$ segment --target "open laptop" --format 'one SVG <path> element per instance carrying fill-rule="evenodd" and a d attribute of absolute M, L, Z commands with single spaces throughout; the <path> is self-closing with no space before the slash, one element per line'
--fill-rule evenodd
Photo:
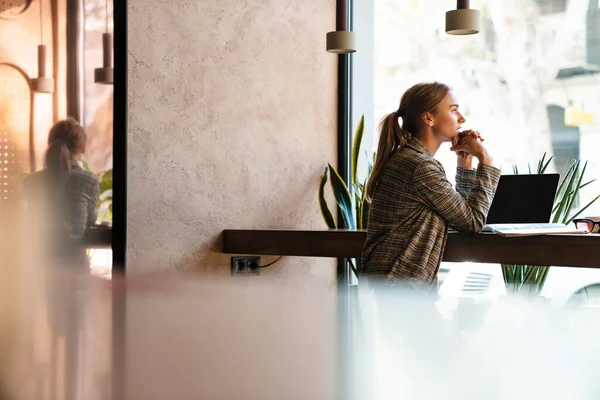
<path fill-rule="evenodd" d="M 574 227 L 570 227 L 563 224 L 550 223 L 551 216 L 560 177 L 559 174 L 531 174 L 529 175 L 502 175 L 499 182 L 487 219 L 487 223 L 483 231 L 498 233 L 504 236 L 520 236 L 546 234 L 563 234 L 582 233 Z"/>
<path fill-rule="evenodd" d="M 559 174 L 532 174 L 528 175 L 502 175 L 487 217 L 487 224 L 524 224 L 549 223 L 551 218 L 552 210 L 560 177 Z"/>

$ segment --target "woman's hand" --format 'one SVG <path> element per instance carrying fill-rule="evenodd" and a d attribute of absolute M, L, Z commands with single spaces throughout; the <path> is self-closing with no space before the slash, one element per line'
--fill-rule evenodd
<path fill-rule="evenodd" d="M 484 140 L 482 136 L 477 131 L 471 130 L 461 132 L 457 137 L 453 138 L 451 150 L 456 152 L 458 157 L 457 164 L 460 168 L 472 169 L 472 156 L 478 158 L 479 162 L 483 164 L 491 165 L 493 161 L 492 158 L 482 143 Z"/>
<path fill-rule="evenodd" d="M 472 155 L 464 151 L 457 151 L 457 166 L 461 168 L 468 169 L 472 169 Z M 457 145 L 461 138 L 467 135 L 471 135 L 475 136 L 484 141 L 483 137 L 477 131 L 471 130 L 466 130 L 461 132 L 454 138 L 452 142 L 452 146 Z"/>

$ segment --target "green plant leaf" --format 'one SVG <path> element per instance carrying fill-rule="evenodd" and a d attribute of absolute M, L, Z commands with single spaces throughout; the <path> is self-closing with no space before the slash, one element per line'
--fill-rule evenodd
<path fill-rule="evenodd" d="M 579 189 L 581 189 L 596 181 L 596 179 L 592 179 L 591 181 L 586 182 L 586 183 L 581 185 Z"/>
<path fill-rule="evenodd" d="M 347 228 L 352 229 L 356 229 L 356 226 L 352 212 L 353 209 L 350 194 L 346 185 L 336 170 L 329 164 L 328 164 L 331 175 L 331 184 L 333 192 L 339 207 L 344 221 Z"/>
<path fill-rule="evenodd" d="M 363 190 L 361 193 L 360 204 L 361 202 L 360 212 L 357 216 L 358 225 L 358 229 L 367 229 L 370 210 L 370 203 L 366 199 L 366 191 Z M 363 188 L 366 184 L 368 176 L 363 186 Z"/>
<path fill-rule="evenodd" d="M 570 196 L 568 194 L 574 189 L 572 189 L 579 167 L 579 161 L 576 161 L 574 166 L 569 177 L 569 181 L 565 189 L 565 195 L 563 195 L 559 203 L 560 203 L 559 207 L 553 219 L 553 223 L 557 223 L 563 216 L 564 211 L 565 211 L 569 203 Z"/>
<path fill-rule="evenodd" d="M 574 203 L 579 193 L 579 192 L 581 185 L 587 166 L 588 162 L 586 161 L 579 177 L 577 184 L 573 190 L 573 194 L 570 197 L 568 206 L 564 214 L 563 220 L 562 223 L 567 223 L 568 218 Z"/>
<path fill-rule="evenodd" d="M 91 172 L 95 174 L 95 172 L 91 166 L 87 161 L 88 160 L 82 160 L 82 164 L 85 171 Z"/>
<path fill-rule="evenodd" d="M 542 160 L 542 166 L 538 173 L 540 174 L 544 174 L 553 158 L 553 156 L 551 156 L 544 165 L 543 161 L 543 157 Z M 544 153 L 544 158 L 546 154 L 547 153 Z"/>
<path fill-rule="evenodd" d="M 587 204 L 571 217 L 569 216 L 581 189 L 596 181 L 592 180 L 583 183 L 583 181 L 587 166 L 587 160 L 584 164 L 580 174 L 581 160 L 574 160 L 569 166 L 565 174 L 561 178 L 557 191 L 555 202 L 552 212 L 553 216 L 553 222 L 571 223 L 573 219 L 577 217 L 593 204 L 600 199 L 600 194 Z M 531 295 L 540 295 L 544 285 L 550 269 L 548 266 L 537 266 L 506 264 L 502 264 L 501 267 L 504 281 L 506 286 L 507 292 L 525 292 Z M 537 173 L 541 174 L 545 173 L 553 157 L 546 158 L 546 152 L 537 163 Z M 513 164 L 513 172 L 518 175 L 518 167 Z M 531 173 L 531 169 L 528 163 L 528 169 Z"/>
<path fill-rule="evenodd" d="M 591 201 L 584 207 L 579 210 L 568 222 L 569 223 L 570 223 L 581 214 L 588 208 L 593 204 L 599 199 L 600 199 L 600 195 L 599 195 Z"/>
<path fill-rule="evenodd" d="M 358 192 L 354 192 L 355 200 L 355 209 L 356 225 L 357 229 L 362 229 L 361 226 L 361 220 L 360 216 L 362 212 L 362 206 L 361 197 L 360 197 Z"/>
<path fill-rule="evenodd" d="M 113 179 L 113 169 L 110 169 L 103 172 L 99 175 L 99 180 L 101 181 L 108 180 L 112 181 Z"/>
<path fill-rule="evenodd" d="M 321 177 L 318 194 L 319 203 L 321 212 L 326 224 L 329 229 L 335 229 L 336 225 L 335 221 L 329 209 L 324 193 L 324 188 L 328 180 L 328 168 L 330 167 L 325 167 L 324 171 Z"/>
<path fill-rule="evenodd" d="M 576 162 L 573 162 L 569 167 L 567 171 L 563 177 L 561 178 L 557 192 L 556 197 L 557 204 L 559 204 L 558 198 L 559 199 L 563 195 L 566 182 L 569 180 L 575 166 Z"/>
<path fill-rule="evenodd" d="M 357 174 L 358 164 L 358 160 L 360 152 L 360 149 L 364 132 L 364 115 L 362 115 L 357 126 L 354 137 L 352 151 L 352 166 L 351 164 L 352 170 L 352 181 L 355 185 L 358 181 Z"/>
<path fill-rule="evenodd" d="M 368 227 L 368 223 L 370 211 L 371 203 L 365 200 L 364 199 L 363 204 L 361 216 L 361 229 L 367 229 Z"/>
<path fill-rule="evenodd" d="M 113 189 L 113 182 L 114 181 L 110 180 L 99 181 L 100 193 L 100 194 Z"/>

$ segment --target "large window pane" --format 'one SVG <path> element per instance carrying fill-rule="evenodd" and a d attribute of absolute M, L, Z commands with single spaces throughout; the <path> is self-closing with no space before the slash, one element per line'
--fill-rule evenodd
<path fill-rule="evenodd" d="M 598 41 L 600 14 L 597 0 L 513 0 L 507 1 L 483 0 L 471 3 L 482 13 L 482 30 L 478 35 L 454 36 L 444 33 L 444 14 L 447 10 L 436 0 L 409 1 L 375 0 L 374 29 L 374 119 L 378 122 L 385 114 L 397 109 L 400 95 L 415 82 L 437 80 L 452 85 L 458 97 L 468 125 L 485 134 L 487 143 L 503 173 L 512 173 L 512 166 L 517 165 L 525 169 L 528 163 L 535 165 L 545 152 L 555 157 L 549 170 L 563 173 L 571 160 L 579 158 L 589 160 L 586 175 L 592 178 L 600 177 L 600 161 L 596 149 L 600 148 L 600 95 L 600 46 Z M 455 156 L 444 145 L 436 156 L 444 165 L 452 182 L 455 166 Z M 582 191 L 580 202 L 585 204 L 600 192 L 598 186 L 591 185 Z M 585 213 L 600 216 L 600 202 Z M 375 126 L 370 126 L 370 133 L 375 134 Z"/>

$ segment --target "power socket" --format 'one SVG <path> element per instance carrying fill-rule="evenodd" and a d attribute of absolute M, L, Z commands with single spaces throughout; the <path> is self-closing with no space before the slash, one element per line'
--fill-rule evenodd
<path fill-rule="evenodd" d="M 235 256 L 231 258 L 231 275 L 260 275 L 260 256 Z"/>

